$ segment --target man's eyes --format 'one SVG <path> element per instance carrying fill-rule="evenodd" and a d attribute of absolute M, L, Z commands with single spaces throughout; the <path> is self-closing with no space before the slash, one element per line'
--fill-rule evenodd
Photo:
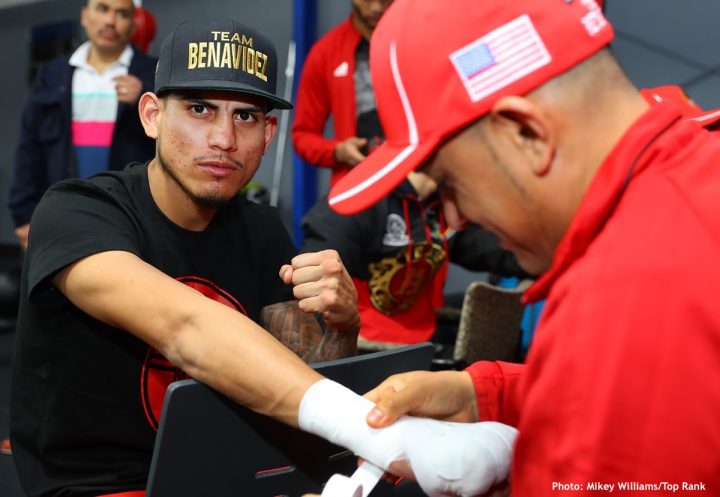
<path fill-rule="evenodd" d="M 234 114 L 234 119 L 239 122 L 255 122 L 259 120 L 259 114 L 261 113 L 253 110 L 237 110 Z M 205 114 L 209 114 L 210 110 L 207 106 L 200 104 L 194 104 L 189 106 L 189 110 L 193 113 L 199 115 Z"/>
<path fill-rule="evenodd" d="M 129 19 L 133 17 L 130 10 L 125 9 L 121 9 L 116 11 L 117 16 L 124 19 Z M 103 14 L 107 13 L 111 10 L 109 6 L 104 4 L 97 4 L 96 7 L 96 11 Z"/>
<path fill-rule="evenodd" d="M 247 110 L 240 110 L 235 114 L 237 119 L 243 122 L 248 122 L 257 120 L 257 117 L 255 113 Z"/>
<path fill-rule="evenodd" d="M 193 104 L 195 105 L 190 106 L 190 110 L 194 113 L 198 114 L 202 114 L 207 112 L 207 107 L 203 105 L 197 104 Z"/>

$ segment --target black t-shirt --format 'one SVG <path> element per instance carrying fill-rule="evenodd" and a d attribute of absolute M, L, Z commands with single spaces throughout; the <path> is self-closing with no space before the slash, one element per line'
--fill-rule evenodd
<path fill-rule="evenodd" d="M 126 332 L 97 321 L 75 307 L 49 283 L 49 277 L 67 265 L 89 255 L 110 250 L 121 250 L 133 253 L 166 274 L 257 320 L 263 306 L 292 299 L 292 290 L 278 278 L 278 269 L 296 254 L 295 248 L 275 209 L 255 204 L 239 197 L 220 210 L 205 232 L 193 232 L 180 228 L 164 216 L 151 198 L 145 164 L 132 164 L 121 172 L 107 172 L 86 180 L 68 180 L 52 186 L 34 213 L 29 249 L 24 261 L 11 394 L 11 432 L 15 461 L 23 486 L 30 495 L 93 495 L 145 488 L 164 391 L 169 382 L 183 377 L 183 373 L 145 343 Z"/>

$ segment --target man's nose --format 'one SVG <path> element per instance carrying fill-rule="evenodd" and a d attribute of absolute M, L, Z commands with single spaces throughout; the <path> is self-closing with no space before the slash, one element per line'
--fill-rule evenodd
<path fill-rule="evenodd" d="M 210 147 L 228 151 L 232 151 L 236 149 L 237 141 L 235 130 L 235 126 L 232 117 L 218 116 L 214 121 L 210 129 L 209 144 Z"/>
<path fill-rule="evenodd" d="M 117 13 L 110 10 L 109 10 L 105 12 L 104 11 L 102 20 L 104 25 L 114 27 L 117 21 L 117 17 L 118 15 Z"/>

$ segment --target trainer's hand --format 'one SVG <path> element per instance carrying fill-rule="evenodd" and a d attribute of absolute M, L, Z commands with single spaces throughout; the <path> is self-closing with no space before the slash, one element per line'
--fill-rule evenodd
<path fill-rule="evenodd" d="M 114 79 L 116 87 L 118 102 L 132 105 L 138 102 L 139 97 L 142 92 L 142 83 L 140 79 L 130 74 L 118 76 Z"/>
<path fill-rule="evenodd" d="M 387 426 L 404 414 L 458 422 L 478 422 L 477 399 L 470 374 L 463 371 L 442 371 L 438 372 L 416 371 L 391 376 L 378 386 L 364 395 L 376 404 L 367 417 L 368 424 L 375 428 Z"/>
<path fill-rule="evenodd" d="M 304 253 L 293 258 L 290 264 L 283 265 L 280 269 L 280 276 L 286 284 L 293 284 L 293 295 L 299 300 L 298 306 L 302 311 L 310 313 L 319 313 L 328 325 L 339 331 L 358 331 L 360 324 L 360 319 L 357 306 L 358 298 L 356 289 L 336 250 L 325 250 L 318 252 Z"/>
<path fill-rule="evenodd" d="M 366 138 L 355 137 L 351 137 L 338 143 L 335 148 L 334 154 L 336 161 L 347 164 L 354 167 L 366 157 L 361 151 L 361 148 L 367 145 L 368 141 Z"/>

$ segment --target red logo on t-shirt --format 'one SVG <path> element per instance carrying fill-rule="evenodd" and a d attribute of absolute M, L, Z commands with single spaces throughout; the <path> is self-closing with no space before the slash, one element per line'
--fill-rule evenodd
<path fill-rule="evenodd" d="M 144 360 L 141 375 L 141 397 L 144 410 L 149 423 L 156 431 L 159 426 L 164 398 L 168 386 L 171 382 L 189 378 L 187 374 L 171 363 L 161 354 L 152 347 L 148 347 L 148 351 Z M 177 280 L 200 292 L 205 296 L 247 315 L 247 313 L 241 304 L 230 294 L 208 280 L 196 277 L 179 277 Z"/>

